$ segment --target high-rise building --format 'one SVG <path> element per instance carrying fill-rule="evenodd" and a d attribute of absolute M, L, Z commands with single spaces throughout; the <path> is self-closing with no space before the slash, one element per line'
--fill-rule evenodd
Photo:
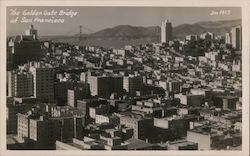
<path fill-rule="evenodd" d="M 56 82 L 54 85 L 54 89 L 55 99 L 57 103 L 58 106 L 62 106 L 67 105 L 67 101 L 68 89 L 74 88 L 73 87 L 73 83 L 69 81 L 63 81 L 61 82 Z"/>
<path fill-rule="evenodd" d="M 49 102 L 53 102 L 54 100 L 54 70 L 50 64 L 46 64 L 42 62 L 31 62 L 30 65 L 30 72 L 32 73 L 33 77 L 33 89 L 34 95 L 37 99 L 38 101 Z"/>
<path fill-rule="evenodd" d="M 33 81 L 32 74 L 28 72 L 20 71 L 9 71 L 8 74 L 8 96 L 17 97 L 25 97 L 32 96 L 33 94 Z"/>
<path fill-rule="evenodd" d="M 172 23 L 167 20 L 163 22 L 162 21 L 161 30 L 161 42 L 164 43 L 168 43 L 171 39 L 172 41 L 173 36 L 172 35 Z"/>
<path fill-rule="evenodd" d="M 232 47 L 235 48 L 237 50 L 241 50 L 242 44 L 242 40 L 241 27 L 239 26 L 235 27 L 234 26 L 231 30 L 231 35 L 232 39 L 231 37 Z"/>
<path fill-rule="evenodd" d="M 42 49 L 41 47 L 41 43 L 37 38 L 37 30 L 33 28 L 35 27 L 32 24 L 29 29 L 25 31 L 25 34 L 23 35 L 18 35 L 13 38 L 8 39 L 7 54 L 7 70 L 11 70 L 17 68 L 18 65 L 21 65 L 26 63 L 29 61 L 36 61 L 40 59 L 43 55 Z"/>

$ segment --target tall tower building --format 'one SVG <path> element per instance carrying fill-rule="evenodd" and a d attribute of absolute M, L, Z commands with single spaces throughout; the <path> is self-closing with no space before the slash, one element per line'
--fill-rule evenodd
<path fill-rule="evenodd" d="M 10 70 L 17 69 L 18 65 L 22 65 L 30 61 L 37 61 L 44 56 L 44 52 L 41 47 L 41 43 L 37 38 L 37 30 L 33 28 L 35 27 L 32 24 L 29 29 L 26 30 L 24 35 L 18 35 L 12 38 L 8 39 L 7 52 L 7 68 L 8 72 Z"/>
<path fill-rule="evenodd" d="M 168 43 L 171 39 L 172 41 L 173 36 L 172 35 L 172 23 L 167 20 L 163 22 L 162 21 L 161 30 L 161 42 L 164 43 Z"/>
<path fill-rule="evenodd" d="M 35 27 L 31 24 L 29 28 L 30 29 L 25 30 L 25 35 L 30 36 L 32 36 L 35 41 L 37 38 L 37 30 L 33 28 Z"/>
<path fill-rule="evenodd" d="M 231 44 L 231 37 L 230 33 L 226 33 L 225 36 L 225 43 L 227 44 Z"/>
<path fill-rule="evenodd" d="M 235 27 L 234 26 L 231 30 L 231 37 L 232 47 L 236 49 L 237 50 L 241 50 L 242 44 L 242 40 L 241 27 L 239 26 Z"/>
<path fill-rule="evenodd" d="M 32 73 L 33 77 L 33 89 L 34 95 L 37 99 L 37 100 L 45 102 L 53 102 L 54 100 L 54 70 L 51 65 L 43 63 L 44 62 L 31 62 L 30 65 L 30 72 Z"/>

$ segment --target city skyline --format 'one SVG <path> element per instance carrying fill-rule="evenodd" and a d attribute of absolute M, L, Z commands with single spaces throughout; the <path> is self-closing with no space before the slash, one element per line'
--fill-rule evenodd
<path fill-rule="evenodd" d="M 84 34 L 93 33 L 106 28 L 111 28 L 120 25 L 143 26 L 143 27 L 156 26 L 160 26 L 162 21 L 169 19 L 174 27 L 183 24 L 191 24 L 199 22 L 208 21 L 218 21 L 240 19 L 241 17 L 241 9 L 237 7 L 205 7 L 201 8 L 187 7 L 183 8 L 179 7 L 87 7 L 53 7 L 54 10 L 66 9 L 72 10 L 77 12 L 77 15 L 71 18 L 66 16 L 63 28 L 58 26 L 61 24 L 41 23 L 35 23 L 37 22 L 29 23 L 19 23 L 15 24 L 8 22 L 14 16 L 10 16 L 8 13 L 10 13 L 10 9 L 16 8 L 21 11 L 26 9 L 30 10 L 34 9 L 40 11 L 45 9 L 52 10 L 52 7 L 8 7 L 7 11 L 7 35 L 11 36 L 23 33 L 22 29 L 23 30 L 32 24 L 40 30 L 39 36 L 44 36 L 63 35 L 67 36 L 74 35 L 79 33 L 79 26 L 82 25 L 83 29 L 82 33 Z M 230 14 L 218 15 L 209 15 L 213 12 L 226 11 L 230 9 Z M 43 18 L 45 16 L 37 16 Z M 43 29 L 48 27 L 51 29 Z"/>
<path fill-rule="evenodd" d="M 115 7 L 68 7 L 54 7 L 50 10 L 44 7 L 23 8 L 23 12 L 18 8 L 13 8 L 8 22 L 15 23 L 7 25 L 9 31 L 14 29 L 11 26 L 19 25 L 16 35 L 7 37 L 6 62 L 7 81 L 6 86 L 6 129 L 7 137 L 6 142 L 8 150 L 18 150 L 22 149 L 33 150 L 125 150 L 161 150 L 170 151 L 174 150 L 221 151 L 242 151 L 244 142 L 243 123 L 243 117 L 245 101 L 243 100 L 242 63 L 242 31 L 241 18 L 236 13 L 241 13 L 239 8 L 196 8 L 177 8 Z M 78 33 L 95 32 L 101 29 L 117 25 L 126 25 L 111 29 L 107 29 L 96 34 L 68 37 L 63 36 L 44 39 L 43 34 L 50 33 L 50 35 L 61 33 L 65 35 L 70 35 Z M 134 28 L 127 25 L 149 26 L 156 25 L 160 26 L 147 28 L 140 27 Z M 213 21 L 190 25 L 186 24 L 201 21 Z M 179 24 L 184 24 L 177 28 L 173 28 Z M 44 24 L 46 23 L 61 23 L 57 24 Z M 213 22 L 218 20 L 222 22 Z"/>
<path fill-rule="evenodd" d="M 241 38 L 241 28 L 231 28 L 230 42 L 226 44 L 222 38 L 216 38 L 213 33 L 207 32 L 200 35 L 187 35 L 184 42 L 174 42 L 171 38 L 171 30 L 163 33 L 166 40 L 157 44 L 152 43 L 138 46 L 128 45 L 121 49 L 106 49 L 102 47 L 87 46 L 83 47 L 59 42 L 41 41 L 35 37 L 39 31 L 32 25 L 25 31 L 25 35 L 20 35 L 8 41 L 7 58 L 8 85 L 7 104 L 7 144 L 9 150 L 24 149 L 70 150 L 74 149 L 85 150 L 213 150 L 242 150 L 242 93 Z M 163 25 L 163 30 L 171 27 L 171 23 L 168 28 Z M 195 44 L 197 49 L 192 48 Z"/>

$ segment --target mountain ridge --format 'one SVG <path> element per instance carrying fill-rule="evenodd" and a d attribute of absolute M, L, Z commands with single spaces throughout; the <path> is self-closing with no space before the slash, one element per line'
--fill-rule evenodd
<path fill-rule="evenodd" d="M 117 47 L 119 48 L 129 44 L 132 45 L 143 44 L 155 42 L 160 42 L 160 26 L 151 26 L 147 27 L 139 26 L 123 25 L 119 25 L 111 28 L 106 28 L 96 32 L 89 34 L 82 34 L 82 39 L 79 43 L 79 33 L 71 36 L 61 36 L 48 37 L 48 39 L 52 39 L 56 41 L 63 42 L 67 42 L 75 44 L 94 46 L 113 47 Z M 235 20 L 212 21 L 203 21 L 191 24 L 183 24 L 173 27 L 173 32 L 174 38 L 184 39 L 186 35 L 194 34 L 198 35 L 205 32 L 211 32 L 216 34 L 214 35 L 224 35 L 225 33 L 230 31 L 231 27 L 238 26 L 236 25 L 241 25 L 241 19 L 233 19 Z"/>

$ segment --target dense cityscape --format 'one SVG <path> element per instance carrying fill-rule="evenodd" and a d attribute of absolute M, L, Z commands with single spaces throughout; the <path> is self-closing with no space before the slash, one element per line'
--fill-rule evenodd
<path fill-rule="evenodd" d="M 170 20 L 162 21 L 161 30 L 161 42 L 142 45 L 128 45 L 121 48 L 107 48 L 96 46 L 84 46 L 52 41 L 40 40 L 38 36 L 38 30 L 32 25 L 22 34 L 7 38 L 7 145 L 7 149 L 40 149 L 63 150 L 241 150 L 242 138 L 242 82 L 241 25 L 233 27 L 228 33 L 218 36 L 211 32 L 205 32 L 201 34 L 191 34 L 182 39 L 175 38 Z"/>

